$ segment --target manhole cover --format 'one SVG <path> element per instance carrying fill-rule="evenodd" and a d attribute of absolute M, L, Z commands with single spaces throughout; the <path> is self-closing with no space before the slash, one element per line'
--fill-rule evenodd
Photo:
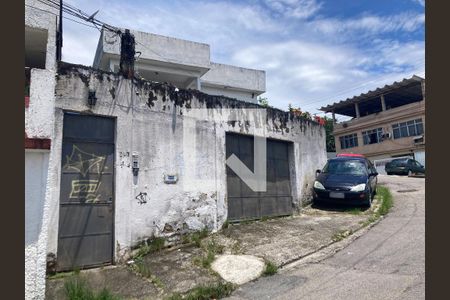
<path fill-rule="evenodd" d="M 404 190 L 399 190 L 396 192 L 400 193 L 404 193 L 413 192 L 419 191 L 416 189 L 408 189 Z"/>

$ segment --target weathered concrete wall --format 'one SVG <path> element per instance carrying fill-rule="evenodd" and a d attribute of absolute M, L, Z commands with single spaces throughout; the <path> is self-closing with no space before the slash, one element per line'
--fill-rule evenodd
<path fill-rule="evenodd" d="M 25 154 L 25 220 L 26 218 L 25 227 L 25 299 L 43 299 L 45 294 L 45 273 L 46 251 L 46 234 L 42 229 L 43 221 L 44 217 L 45 197 L 47 178 L 49 151 L 33 151 L 27 150 Z"/>
<path fill-rule="evenodd" d="M 133 30 L 129 30 L 135 37 L 136 43 L 135 50 L 141 52 L 140 59 L 145 59 L 190 66 L 194 66 L 204 68 L 209 68 L 210 60 L 210 45 L 201 43 L 148 33 Z M 111 32 L 103 31 L 101 35 L 94 62 L 94 67 L 101 66 L 102 55 L 107 54 L 120 55 L 120 36 Z"/>
<path fill-rule="evenodd" d="M 49 197 L 53 188 L 52 181 L 56 173 L 48 173 L 48 166 L 58 164 L 53 160 L 54 152 L 50 151 L 38 152 L 27 150 L 25 154 L 25 200 L 26 206 L 25 225 L 26 229 L 25 244 L 25 299 L 45 299 L 45 278 L 49 215 L 51 213 L 49 205 L 54 198 Z M 55 15 L 58 11 L 38 1 L 32 0 L 25 0 L 25 26 L 40 29 L 47 30 L 47 39 L 45 69 L 31 69 L 30 76 L 30 96 L 29 107 L 25 109 L 25 132 L 29 138 L 48 139 L 53 139 L 54 121 L 54 102 L 56 59 L 56 33 L 57 19 Z"/>
<path fill-rule="evenodd" d="M 219 229 L 227 217 L 225 146 L 225 132 L 260 133 L 252 123 L 229 122 L 230 110 L 241 111 L 245 108 L 261 108 L 257 105 L 223 97 L 210 96 L 197 91 L 176 91 L 173 86 L 126 79 L 114 74 L 97 71 L 81 66 L 61 65 L 56 87 L 56 107 L 54 152 L 55 158 L 50 167 L 56 178 L 60 176 L 62 125 L 63 110 L 68 110 L 117 117 L 115 183 L 115 234 L 116 260 L 120 258 L 133 245 L 142 239 L 153 235 L 168 236 L 188 230 L 197 230 L 206 226 L 213 230 Z M 293 203 L 296 208 L 300 207 L 314 178 L 314 172 L 326 162 L 325 139 L 324 129 L 316 123 L 294 117 L 275 109 L 268 109 L 263 128 L 269 137 L 293 142 L 293 148 L 290 154 L 293 189 Z M 53 212 L 50 221 L 52 229 L 49 233 L 49 252 L 56 253 L 57 243 L 59 185 L 55 179 L 51 208 Z M 134 151 L 139 154 L 140 169 L 138 177 L 133 176 L 127 153 L 131 155 Z M 96 90 L 97 104 L 92 109 L 87 106 L 88 89 Z M 176 184 L 165 184 L 162 177 L 166 174 L 176 174 L 180 178 Z M 214 110 L 215 114 L 209 111 L 203 119 L 195 118 L 196 108 L 206 108 Z M 147 192 L 147 204 L 139 204 L 135 197 L 141 192 Z M 193 155 L 197 158 L 193 164 Z"/>
<path fill-rule="evenodd" d="M 54 71 L 43 69 L 31 69 L 30 84 L 30 96 L 29 107 L 25 109 L 25 130 L 29 138 L 34 138 L 51 139 L 54 126 L 53 122 L 54 120 L 54 107 L 55 75 Z"/>
<path fill-rule="evenodd" d="M 252 92 L 246 91 L 240 91 L 232 89 L 227 89 L 216 86 L 210 86 L 206 83 L 202 83 L 201 90 L 203 92 L 210 95 L 224 96 L 241 100 L 253 103 L 257 103 L 257 94 L 253 92 L 253 98 L 252 96 Z"/>
<path fill-rule="evenodd" d="M 211 62 L 211 69 L 201 78 L 202 82 L 224 86 L 228 86 L 248 90 L 258 91 L 260 93 L 265 92 L 266 88 L 265 83 L 265 71 L 245 68 L 229 65 Z"/>

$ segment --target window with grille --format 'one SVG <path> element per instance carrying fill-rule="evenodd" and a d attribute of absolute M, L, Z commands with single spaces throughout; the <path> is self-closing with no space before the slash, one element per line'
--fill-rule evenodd
<path fill-rule="evenodd" d="M 340 138 L 341 149 L 345 149 L 349 148 L 356 147 L 358 146 L 358 142 L 357 135 L 355 132 L 354 134 L 343 136 L 340 137 L 339 140 Z"/>
<path fill-rule="evenodd" d="M 365 131 L 362 132 L 363 137 L 363 141 L 364 145 L 379 143 L 382 141 L 382 135 L 383 133 L 382 128 L 378 128 L 376 129 Z"/>
<path fill-rule="evenodd" d="M 393 131 L 393 135 L 394 139 L 396 139 L 406 137 L 415 136 L 423 134 L 423 126 L 422 119 L 417 119 L 409 121 L 395 124 L 392 125 Z"/>

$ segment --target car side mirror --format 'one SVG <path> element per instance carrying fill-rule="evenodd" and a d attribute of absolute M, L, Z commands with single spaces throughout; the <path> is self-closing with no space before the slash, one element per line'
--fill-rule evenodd
<path fill-rule="evenodd" d="M 316 178 L 318 177 L 321 172 L 321 170 L 317 169 L 315 174 Z"/>

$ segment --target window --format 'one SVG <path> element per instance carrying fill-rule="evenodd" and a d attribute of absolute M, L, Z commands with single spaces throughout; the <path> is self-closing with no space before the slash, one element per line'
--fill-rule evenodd
<path fill-rule="evenodd" d="M 343 136 L 340 137 L 339 140 L 340 138 L 341 149 L 345 149 L 349 148 L 356 147 L 358 146 L 358 142 L 357 135 L 355 132 L 354 134 Z"/>
<path fill-rule="evenodd" d="M 423 126 L 422 119 L 415 119 L 417 120 L 413 120 L 392 125 L 393 131 L 393 135 L 394 139 L 402 138 L 404 137 L 415 136 L 423 134 Z"/>
<path fill-rule="evenodd" d="M 382 130 L 382 128 L 378 128 L 376 129 L 365 131 L 362 132 L 363 137 L 363 141 L 364 145 L 379 143 L 381 142 Z"/>

